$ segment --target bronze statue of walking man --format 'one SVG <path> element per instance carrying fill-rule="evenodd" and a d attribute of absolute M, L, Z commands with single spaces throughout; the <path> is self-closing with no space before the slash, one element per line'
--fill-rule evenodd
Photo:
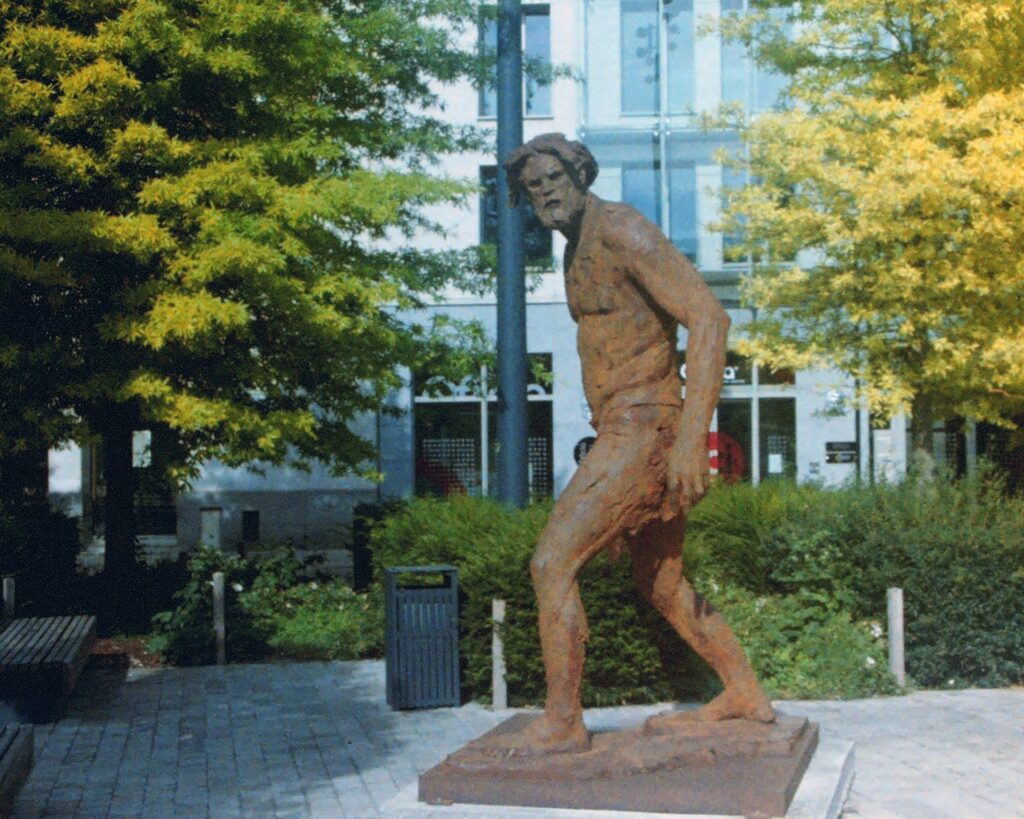
<path fill-rule="evenodd" d="M 709 479 L 707 436 L 721 388 L 729 317 L 695 268 L 650 221 L 629 205 L 606 202 L 588 191 L 597 174 L 597 164 L 588 148 L 557 133 L 537 137 L 513 152 L 505 165 L 513 206 L 524 193 L 545 226 L 562 232 L 568 241 L 564 267 L 568 306 L 578 328 L 578 348 L 596 441 L 556 503 L 530 564 L 539 606 L 539 622 L 547 686 L 545 710 L 518 735 L 508 738 L 513 752 L 529 754 L 580 751 L 590 747 L 580 700 L 587 626 L 576 579 L 586 563 L 603 550 L 617 555 L 625 545 L 631 552 L 633 576 L 641 592 L 722 679 L 724 692 L 695 712 L 674 712 L 652 718 L 647 729 L 664 732 L 685 721 L 742 718 L 771 722 L 774 713 L 734 635 L 720 614 L 698 595 L 684 577 L 681 555 L 687 512 L 707 491 Z M 678 324 L 688 328 L 686 401 L 682 401 L 676 349 Z"/>

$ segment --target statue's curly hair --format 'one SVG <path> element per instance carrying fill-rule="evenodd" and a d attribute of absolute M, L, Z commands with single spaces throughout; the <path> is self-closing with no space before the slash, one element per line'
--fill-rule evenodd
<path fill-rule="evenodd" d="M 520 176 L 524 165 L 531 156 L 542 154 L 551 154 L 560 160 L 575 183 L 582 190 L 588 190 L 598 175 L 598 165 L 590 150 L 580 142 L 568 140 L 562 133 L 555 132 L 539 135 L 511 152 L 504 165 L 507 177 L 510 207 L 518 207 L 520 194 L 526 194 Z"/>

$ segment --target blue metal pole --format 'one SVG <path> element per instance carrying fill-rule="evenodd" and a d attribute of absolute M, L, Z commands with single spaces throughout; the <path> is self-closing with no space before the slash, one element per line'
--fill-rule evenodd
<path fill-rule="evenodd" d="M 524 507 L 528 499 L 527 473 L 528 455 L 526 317 L 522 219 L 520 211 L 509 206 L 507 180 L 502 167 L 510 152 L 522 144 L 523 130 L 521 19 L 521 0 L 500 0 L 497 33 L 497 73 L 498 243 L 497 322 L 498 382 L 498 498 L 508 506 Z"/>

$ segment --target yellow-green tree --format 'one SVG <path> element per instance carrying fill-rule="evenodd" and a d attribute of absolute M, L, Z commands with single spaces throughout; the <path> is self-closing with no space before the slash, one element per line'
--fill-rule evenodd
<path fill-rule="evenodd" d="M 744 125 L 751 175 L 761 183 L 728 196 L 723 228 L 744 233 L 743 253 L 758 261 L 745 286 L 746 298 L 759 309 L 746 346 L 749 352 L 777 366 L 833 365 L 858 377 L 864 402 L 883 417 L 910 410 L 914 450 L 929 452 L 932 421 L 955 414 L 1001 423 L 1024 405 L 1024 65 L 1024 16 L 1020 2 L 973 0 L 801 0 L 785 15 L 768 12 L 766 3 L 746 17 L 724 20 L 726 33 L 744 40 L 758 60 L 792 76 L 788 110 L 760 115 Z M 783 37 L 782 17 L 793 36 Z"/>
<path fill-rule="evenodd" d="M 374 408 L 396 380 L 394 369 L 444 345 L 444 329 L 403 326 L 393 314 L 476 269 L 469 255 L 386 249 L 427 224 L 422 207 L 462 196 L 466 187 L 431 171 L 436 155 L 476 145 L 476 138 L 430 115 L 438 85 L 479 74 L 476 56 L 459 50 L 456 37 L 476 12 L 460 0 L 0 0 L 0 450 L 15 450 L 32 436 L 51 443 L 69 436 L 102 438 L 106 484 L 107 573 L 117 578 L 130 566 L 133 552 L 131 434 L 139 426 L 163 425 L 176 433 L 183 453 L 180 472 L 213 455 L 233 464 L 320 457 L 340 472 L 358 467 L 371 453 L 370 445 L 350 432 L 347 421 Z"/>

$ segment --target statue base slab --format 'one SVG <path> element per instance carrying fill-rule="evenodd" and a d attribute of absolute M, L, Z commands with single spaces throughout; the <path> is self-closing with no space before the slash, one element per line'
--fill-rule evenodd
<path fill-rule="evenodd" d="M 511 754 L 502 741 L 523 728 L 535 715 L 518 714 L 460 749 L 419 777 L 419 799 L 429 804 L 464 804 L 751 816 L 784 816 L 818 743 L 818 726 L 803 718 L 781 716 L 772 724 L 743 720 L 685 724 L 665 733 L 645 733 L 642 728 L 593 734 L 589 751 L 535 756 Z"/>

